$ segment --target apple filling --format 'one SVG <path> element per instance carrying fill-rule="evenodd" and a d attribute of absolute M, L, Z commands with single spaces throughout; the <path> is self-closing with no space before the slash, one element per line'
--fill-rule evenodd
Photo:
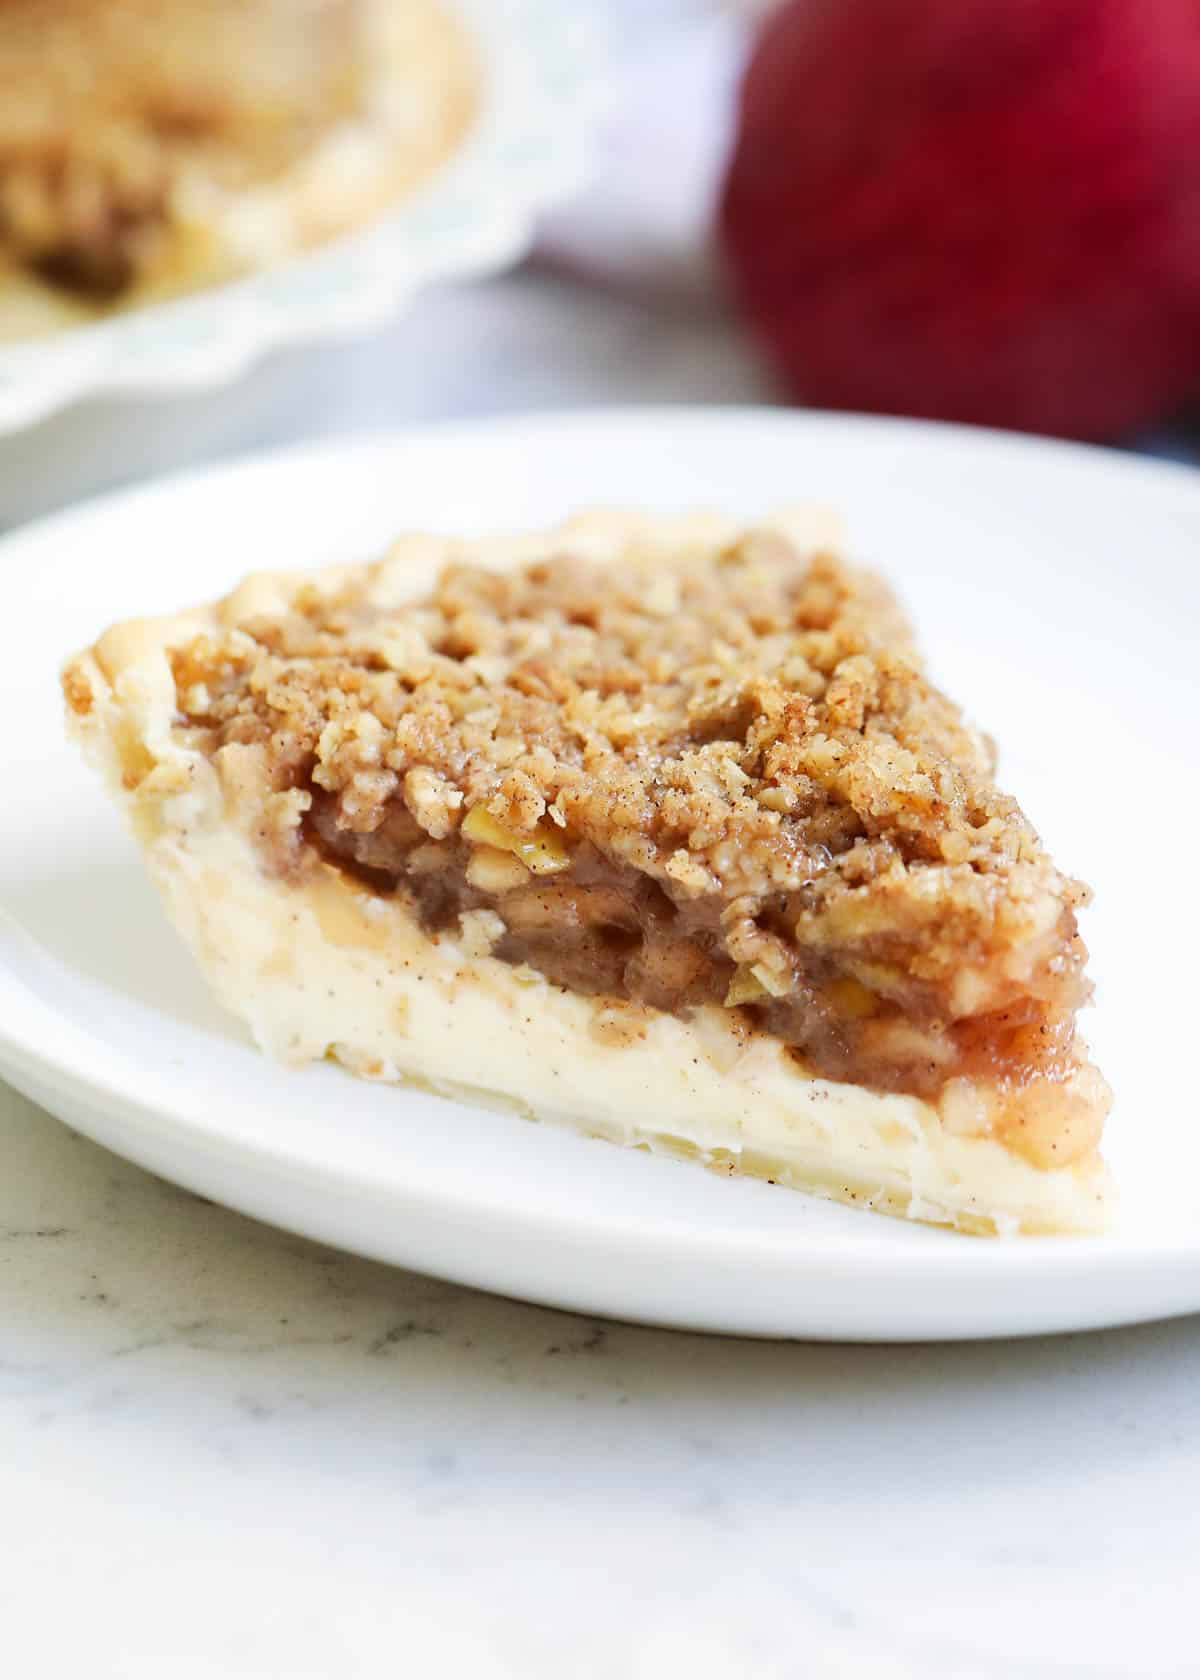
<path fill-rule="evenodd" d="M 385 605 L 352 573 L 334 591 L 302 590 L 287 607 L 196 638 L 171 654 L 183 732 L 216 763 L 231 801 L 252 813 L 265 868 L 290 879 L 334 869 L 374 895 L 403 896 L 430 937 L 482 935 L 486 954 L 600 1003 L 686 1015 L 704 1007 L 789 1046 L 803 1074 L 926 1098 L 954 1134 L 994 1136 L 1039 1167 L 1066 1166 L 1094 1151 L 1109 1099 L 1076 1034 L 1075 1013 L 1089 995 L 1075 914 L 1088 890 L 1056 871 L 1017 805 L 993 785 L 991 749 L 924 675 L 893 597 L 878 580 L 830 555 L 803 553 L 776 533 L 750 533 L 735 543 L 602 565 L 574 553 L 504 572 L 450 564 L 426 598 Z"/>
<path fill-rule="evenodd" d="M 434 842 L 402 806 L 367 836 L 339 827 L 336 804 L 317 790 L 305 823 L 306 834 L 320 854 L 379 893 L 405 893 L 429 934 L 454 933 L 471 912 L 483 911 L 490 956 L 527 966 L 569 991 L 682 1014 L 704 1004 L 739 1010 L 747 1024 L 784 1041 L 809 1071 L 826 1078 L 920 1096 L 941 1106 L 944 1123 L 962 1134 L 999 1134 L 1040 1166 L 1064 1165 L 1094 1148 L 1105 1112 L 1103 1086 L 1082 1060 L 1075 1032 L 1075 1010 L 1089 995 L 1071 912 L 1064 908 L 1038 949 L 1025 953 L 1030 972 L 1019 982 L 980 963 L 943 986 L 912 972 L 913 948 L 895 928 L 839 947 L 806 943 L 803 892 L 754 907 L 710 895 L 692 899 L 607 858 L 587 841 L 570 854 L 555 835 L 531 840 L 505 832 L 479 808 L 465 820 L 462 836 Z"/>

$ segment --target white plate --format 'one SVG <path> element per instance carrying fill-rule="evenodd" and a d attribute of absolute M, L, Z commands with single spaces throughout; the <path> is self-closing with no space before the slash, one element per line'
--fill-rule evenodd
<path fill-rule="evenodd" d="M 421 189 L 385 217 L 306 256 L 238 281 L 25 343 L 0 346 L 0 436 L 34 424 L 87 397 L 160 395 L 201 390 L 231 383 L 269 351 L 366 332 L 385 324 L 426 284 L 494 271 L 517 259 L 529 245 L 537 215 L 573 189 L 583 174 L 590 137 L 601 107 L 600 67 L 603 60 L 596 12 L 589 5 L 551 0 L 450 0 L 469 25 L 485 65 L 484 102 L 467 141 Z"/>
<path fill-rule="evenodd" d="M 14 1083 L 93 1137 L 194 1189 L 288 1227 L 375 1256 L 547 1303 L 663 1323 L 773 1335 L 895 1339 L 992 1335 L 1105 1325 L 1200 1309 L 1200 1154 L 1194 1050 L 1198 785 L 1196 645 L 1200 638 L 1200 478 L 1186 471 L 1097 451 L 925 425 L 761 412 L 638 411 L 453 426 L 248 462 L 110 498 L 17 534 L 0 546 L 6 607 L 0 639 L 4 708 L 0 779 L 9 806 L 0 845 L 0 1064 Z M 1100 995 L 1087 1032 L 1118 1093 L 1109 1152 L 1125 1190 L 1121 1227 L 1107 1239 L 984 1242 L 926 1230 L 427 1096 L 360 1083 L 330 1066 L 287 1072 L 259 1057 L 210 1001 L 163 921 L 128 838 L 61 733 L 56 665 L 114 616 L 179 607 L 224 591 L 246 568 L 370 556 L 402 524 L 478 530 L 546 522 L 589 502 L 680 508 L 706 502 L 752 513 L 806 495 L 829 498 L 848 510 L 856 553 L 885 567 L 911 605 L 938 674 L 1001 739 L 1005 779 L 1025 799 L 1062 861 L 1095 883 L 1099 902 L 1086 923 Z"/>

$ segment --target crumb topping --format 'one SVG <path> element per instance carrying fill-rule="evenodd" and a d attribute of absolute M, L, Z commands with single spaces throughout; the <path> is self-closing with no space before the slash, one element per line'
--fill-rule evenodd
<path fill-rule="evenodd" d="M 829 554 L 801 556 L 778 534 L 762 532 L 680 562 L 605 566 L 566 553 L 506 574 L 460 564 L 446 567 L 428 599 L 395 608 L 373 604 L 369 569 L 331 596 L 315 588 L 298 594 L 289 613 L 198 639 L 174 654 L 177 688 L 190 724 L 215 732 L 217 744 L 257 743 L 266 750 L 273 787 L 305 782 L 332 801 L 340 830 L 372 837 L 402 812 L 432 841 L 446 840 L 478 810 L 525 843 L 591 846 L 655 880 L 674 897 L 717 897 L 743 920 L 776 895 L 799 895 L 799 938 L 820 943 L 886 930 L 902 919 L 922 930 L 921 968 L 931 976 L 960 968 L 972 947 L 1025 941 L 1086 894 L 1054 869 L 1016 803 L 994 786 L 990 746 L 926 678 L 895 600 L 882 582 Z"/>

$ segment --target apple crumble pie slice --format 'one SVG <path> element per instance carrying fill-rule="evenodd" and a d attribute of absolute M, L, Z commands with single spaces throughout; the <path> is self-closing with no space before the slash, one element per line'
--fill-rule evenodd
<path fill-rule="evenodd" d="M 1110 1098 L 1075 1029 L 1088 989 L 1076 914 L 1088 891 L 1056 870 L 1018 806 L 995 787 L 991 749 L 925 676 L 902 614 L 883 582 L 841 560 L 829 520 L 803 511 L 749 527 L 716 517 L 589 515 L 541 536 L 473 542 L 410 536 L 378 565 L 252 577 L 223 602 L 180 617 L 118 625 L 65 669 L 70 722 L 126 807 L 169 911 L 218 993 L 265 1049 L 295 1062 L 330 1055 L 364 1076 L 504 1099 L 530 1115 L 919 1219 L 981 1232 L 1092 1230 L 1106 1222 L 1109 1191 L 1096 1148 Z"/>
<path fill-rule="evenodd" d="M 26 331 L 33 320 L 30 286 L 44 284 L 46 325 L 58 324 L 66 309 L 138 302 L 270 263 L 361 222 L 398 197 L 444 158 L 464 132 L 476 98 L 476 65 L 461 27 L 435 0 L 110 0 L 5 0 L 0 7 L 0 255 L 13 277 L 14 307 L 0 311 L 0 333 Z"/>

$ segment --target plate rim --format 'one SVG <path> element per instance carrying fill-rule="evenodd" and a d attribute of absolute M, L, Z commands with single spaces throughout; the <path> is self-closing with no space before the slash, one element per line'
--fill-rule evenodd
<path fill-rule="evenodd" d="M 309 460 L 353 459 L 371 450 L 383 455 L 460 434 L 468 444 L 484 434 L 601 429 L 656 424 L 700 432 L 733 424 L 802 430 L 860 432 L 870 439 L 941 441 L 1040 461 L 1051 455 L 1085 469 L 1099 467 L 1150 483 L 1160 480 L 1200 500 L 1200 468 L 1188 462 L 1146 454 L 1115 444 L 1099 444 L 987 426 L 865 412 L 765 403 L 698 403 L 684 398 L 651 403 L 571 404 L 475 415 L 441 415 L 398 425 L 368 425 L 249 450 L 233 449 L 216 457 L 96 491 L 0 531 L 0 567 L 11 545 L 53 535 L 59 526 L 119 505 L 132 509 L 165 493 L 185 493 L 221 479 L 298 466 Z M 710 505 L 701 496 L 693 506 Z"/>

